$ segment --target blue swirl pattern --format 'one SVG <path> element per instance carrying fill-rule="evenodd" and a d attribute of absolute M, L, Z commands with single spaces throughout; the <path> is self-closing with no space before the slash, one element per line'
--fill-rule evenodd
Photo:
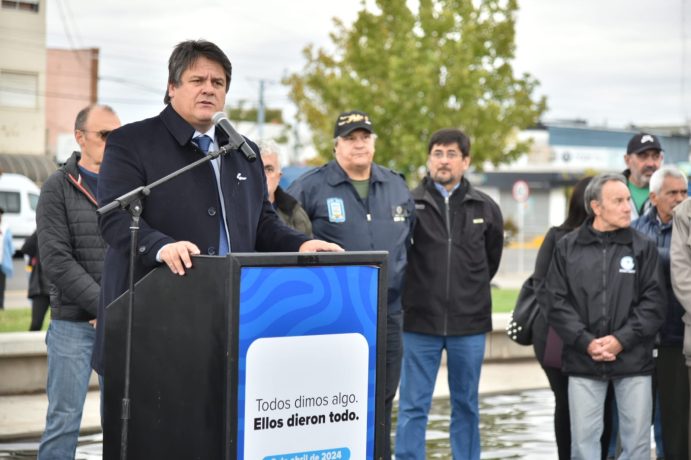
<path fill-rule="evenodd" d="M 376 361 L 377 351 L 376 342 L 379 268 L 374 266 L 358 265 L 354 266 L 277 267 L 242 267 L 240 275 L 239 330 L 238 411 L 238 458 L 244 458 L 244 436 L 246 357 L 251 343 L 259 338 L 351 333 L 361 333 L 369 343 L 368 402 L 367 425 L 367 458 L 373 458 L 374 449 L 374 424 Z"/>

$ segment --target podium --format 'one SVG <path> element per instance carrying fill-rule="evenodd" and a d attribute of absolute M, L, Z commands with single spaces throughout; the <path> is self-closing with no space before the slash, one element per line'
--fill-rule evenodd
<path fill-rule="evenodd" d="M 130 389 L 131 408 L 128 435 L 128 459 L 223 459 L 302 460 L 379 459 L 386 439 L 383 420 L 386 310 L 386 252 L 354 252 L 346 253 L 236 253 L 224 257 L 194 256 L 192 268 L 183 276 L 173 275 L 167 267 L 158 267 L 136 284 L 133 326 Z M 127 293 L 107 307 L 104 392 L 104 459 L 120 459 L 121 404 L 124 382 Z"/>

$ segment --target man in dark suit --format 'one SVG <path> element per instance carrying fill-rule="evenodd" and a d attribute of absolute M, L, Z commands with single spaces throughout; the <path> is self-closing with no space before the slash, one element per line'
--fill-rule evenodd
<path fill-rule="evenodd" d="M 138 251 L 135 268 L 135 280 L 140 278 L 161 263 L 165 263 L 174 274 L 183 275 L 192 265 L 191 256 L 197 254 L 224 255 L 230 252 L 281 251 L 298 251 L 305 252 L 342 250 L 337 245 L 307 238 L 304 234 L 294 231 L 280 221 L 267 198 L 266 182 L 261 161 L 250 162 L 237 150 L 196 168 L 154 189 L 145 201 L 140 223 Z M 151 183 L 178 169 L 199 159 L 229 142 L 227 135 L 214 127 L 212 116 L 223 109 L 231 78 L 231 63 L 221 49 L 212 43 L 202 40 L 181 42 L 170 55 L 168 86 L 164 101 L 168 105 L 158 116 L 127 125 L 112 133 L 107 145 L 98 186 L 98 202 L 102 206 L 136 187 Z M 103 236 L 109 247 L 105 257 L 97 339 L 93 363 L 96 370 L 102 373 L 102 362 L 105 307 L 127 289 L 130 230 L 130 215 L 120 210 L 103 216 L 100 223 Z M 256 145 L 248 141 L 254 150 L 258 151 Z"/>

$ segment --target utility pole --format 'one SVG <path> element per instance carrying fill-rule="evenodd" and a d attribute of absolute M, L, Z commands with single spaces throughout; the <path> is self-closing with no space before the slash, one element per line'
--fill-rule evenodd
<path fill-rule="evenodd" d="M 295 121 L 293 125 L 293 133 L 294 141 L 293 148 L 292 157 L 290 161 L 291 164 L 299 164 L 300 152 L 302 148 L 302 144 L 300 139 L 299 130 L 299 118 L 300 117 L 296 116 Z"/>
<path fill-rule="evenodd" d="M 259 101 L 257 113 L 257 119 L 258 131 L 259 139 L 263 139 L 263 131 L 265 120 L 265 103 L 264 96 L 265 86 L 266 80 L 260 78 L 259 83 Z"/>

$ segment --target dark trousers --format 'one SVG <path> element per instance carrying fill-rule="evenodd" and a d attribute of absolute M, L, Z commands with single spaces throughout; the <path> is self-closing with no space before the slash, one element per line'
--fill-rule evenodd
<path fill-rule="evenodd" d="M 688 450 L 691 454 L 691 420 L 689 420 L 688 427 L 689 425 L 687 438 L 688 442 Z M 687 366 L 688 376 L 688 381 L 691 382 L 691 367 Z M 689 410 L 691 414 L 691 406 L 689 406 Z M 689 397 L 691 400 L 691 394 L 690 392 Z"/>
<path fill-rule="evenodd" d="M 47 295 L 39 295 L 31 297 L 32 306 L 30 331 L 40 331 L 42 328 L 45 316 L 50 304 L 50 297 Z"/>
<path fill-rule="evenodd" d="M 571 446 L 570 417 L 568 401 L 568 377 L 562 373 L 559 369 L 547 367 L 543 367 L 543 371 L 545 372 L 555 399 L 554 428 L 559 460 L 569 460 L 571 456 Z"/>
<path fill-rule="evenodd" d="M 554 428 L 559 460 L 569 460 L 571 457 L 571 443 L 570 414 L 568 400 L 568 376 L 562 373 L 560 369 L 547 367 L 543 367 L 555 399 Z M 612 402 L 614 398 L 614 394 L 611 384 L 607 392 L 604 414 L 604 423 L 603 432 L 601 438 L 601 456 L 602 460 L 607 459 L 607 452 L 612 430 Z"/>
<path fill-rule="evenodd" d="M 386 371 L 385 372 L 385 427 L 384 450 L 384 459 L 391 459 L 391 423 L 393 403 L 400 380 L 402 353 L 402 314 L 399 310 L 399 312 L 387 315 Z"/>
<path fill-rule="evenodd" d="M 4 309 L 4 301 L 6 285 L 6 275 L 0 269 L 0 309 Z"/>
<path fill-rule="evenodd" d="M 688 436 L 689 432 L 689 372 L 687 368 L 681 345 L 677 347 L 659 347 L 656 363 L 657 387 L 659 395 L 664 451 L 666 460 L 687 460 L 689 456 Z"/>

